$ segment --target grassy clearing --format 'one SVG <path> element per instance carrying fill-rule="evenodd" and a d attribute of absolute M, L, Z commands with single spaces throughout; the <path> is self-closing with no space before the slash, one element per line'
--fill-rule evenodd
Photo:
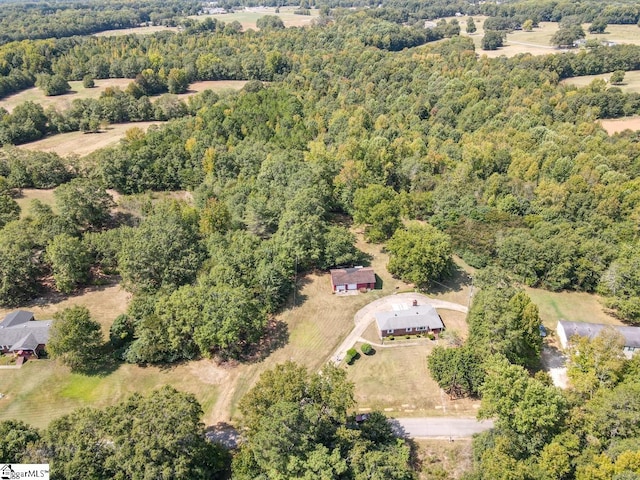
<path fill-rule="evenodd" d="M 529 288 L 525 288 L 527 293 L 538 307 L 540 312 L 540 316 L 545 326 L 555 330 L 558 320 L 562 319 L 572 321 L 618 325 L 622 324 L 619 320 L 607 313 L 602 304 L 599 296 L 582 292 L 550 292 L 545 290 Z"/>
<path fill-rule="evenodd" d="M 471 468 L 472 460 L 472 441 L 469 439 L 456 439 L 454 443 L 444 440 L 414 440 L 413 443 L 415 447 L 419 466 L 419 480 L 430 480 L 441 479 L 454 480 L 458 479 Z"/>
<path fill-rule="evenodd" d="M 388 295 L 397 290 L 409 288 L 408 284 L 393 278 L 385 271 L 389 256 L 382 252 L 380 246 L 365 243 L 359 234 L 358 248 L 373 256 L 371 265 L 382 280 L 382 289 L 358 295 L 337 297 L 331 292 L 330 277 L 327 272 L 310 274 L 298 280 L 299 289 L 295 309 L 290 302 L 286 309 L 277 316 L 277 320 L 287 325 L 289 337 L 288 342 L 284 347 L 274 352 L 263 362 L 258 364 L 242 365 L 234 369 L 234 381 L 225 385 L 217 405 L 210 414 L 209 422 L 228 421 L 238 416 L 237 404 L 244 394 L 252 387 L 262 372 L 288 360 L 294 361 L 306 366 L 312 371 L 318 371 L 354 326 L 353 317 L 358 310 L 375 299 Z"/>
<path fill-rule="evenodd" d="M 77 155 L 81 157 L 89 154 L 100 149 L 116 145 L 125 135 L 127 131 L 133 128 L 138 128 L 146 132 L 151 125 L 159 125 L 163 122 L 129 122 L 125 123 L 109 125 L 106 129 L 96 133 L 71 132 L 49 136 L 37 141 L 26 144 L 20 145 L 19 148 L 39 151 L 54 152 L 62 156 Z"/>
<path fill-rule="evenodd" d="M 636 117 L 629 117 L 625 118 L 615 119 L 600 120 L 600 123 L 610 136 L 611 135 L 622 132 L 626 130 L 631 130 L 633 131 L 640 130 L 640 117 L 634 116 Z"/>
<path fill-rule="evenodd" d="M 543 55 L 563 52 L 554 47 L 551 43 L 551 39 L 560 26 L 555 22 L 540 22 L 539 26 L 530 32 L 521 31 L 515 31 L 507 34 L 505 46 L 495 51 L 486 51 L 481 49 L 481 42 L 484 35 L 483 22 L 488 17 L 480 16 L 473 16 L 478 31 L 472 35 L 466 34 L 466 23 L 467 17 L 457 18 L 461 26 L 461 35 L 470 36 L 473 40 L 478 54 L 493 58 L 501 56 L 512 57 L 524 53 L 535 55 Z M 588 33 L 589 24 L 583 24 L 582 26 L 586 34 L 586 39 L 606 40 L 618 43 L 640 44 L 639 28 L 635 25 L 609 25 L 604 35 L 595 35 Z M 448 21 L 457 17 L 447 17 Z"/>
<path fill-rule="evenodd" d="M 54 208 L 55 201 L 53 193 L 53 189 L 22 189 L 20 196 L 15 198 L 16 201 L 21 209 L 21 218 L 24 218 L 29 212 L 30 205 L 33 200 L 38 200 L 44 204 L 48 205 Z"/>
<path fill-rule="evenodd" d="M 38 427 L 44 427 L 52 420 L 77 408 L 87 406 L 102 408 L 123 400 L 135 392 L 144 393 L 168 384 L 180 390 L 193 393 L 202 404 L 210 407 L 215 401 L 218 382 L 225 380 L 221 377 L 208 381 L 195 373 L 192 365 L 183 365 L 169 369 L 150 367 L 143 368 L 131 365 L 122 365 L 114 372 L 106 376 L 90 377 L 71 373 L 65 368 L 52 361 L 46 360 L 28 361 L 20 370 L 0 370 L 0 391 L 7 396 L 0 400 L 0 420 L 11 419 L 19 419 Z M 194 364 L 206 363 L 202 361 Z"/>
<path fill-rule="evenodd" d="M 463 305 L 469 306 L 472 290 L 472 277 L 476 270 L 464 262 L 461 258 L 454 256 L 454 268 L 450 277 L 440 282 L 434 283 L 425 293 L 430 297 Z"/>
<path fill-rule="evenodd" d="M 139 27 L 122 29 L 110 30 L 99 32 L 92 35 L 94 36 L 101 37 L 120 36 L 133 34 L 140 35 L 148 35 L 160 32 L 177 32 L 180 30 L 176 27 L 160 26 L 145 26 L 143 27 Z"/>
<path fill-rule="evenodd" d="M 624 83 L 620 85 L 615 85 L 615 87 L 619 88 L 623 91 L 629 93 L 633 92 L 640 93 L 640 70 L 625 72 Z M 612 74 L 608 73 L 606 74 L 582 76 L 570 78 L 560 81 L 561 84 L 573 85 L 580 88 L 588 86 L 594 80 L 599 79 L 607 81 Z"/>
<path fill-rule="evenodd" d="M 28 304 L 20 306 L 21 309 L 32 311 L 37 320 L 44 320 L 53 318 L 54 314 L 70 306 L 80 305 L 88 308 L 92 317 L 102 325 L 104 334 L 108 334 L 108 329 L 115 318 L 120 314 L 125 313 L 131 295 L 117 285 L 111 285 L 87 288 L 75 295 L 67 296 L 54 294 L 45 298 L 39 298 Z M 0 309 L 0 318 L 2 318 L 14 309 Z"/>
<path fill-rule="evenodd" d="M 105 91 L 107 87 L 116 87 L 125 89 L 134 79 L 115 78 L 109 79 L 95 80 L 95 88 L 84 88 L 81 81 L 70 81 L 71 90 L 67 93 L 63 95 L 53 96 L 45 96 L 41 89 L 34 87 L 9 96 L 0 101 L 0 106 L 11 112 L 18 105 L 26 101 L 30 101 L 41 104 L 44 109 L 50 106 L 55 107 L 59 112 L 68 109 L 71 105 L 73 100 L 78 99 L 97 99 Z"/>
<path fill-rule="evenodd" d="M 280 7 L 279 13 L 276 13 L 274 7 L 254 7 L 232 13 L 208 15 L 200 15 L 188 17 L 194 19 L 201 20 L 208 17 L 215 18 L 226 23 L 237 21 L 242 25 L 243 30 L 252 29 L 257 29 L 256 25 L 256 21 L 260 18 L 266 15 L 274 15 L 280 17 L 286 27 L 300 27 L 310 25 L 313 19 L 319 16 L 319 10 L 315 9 L 311 9 L 311 15 L 297 15 L 293 13 L 299 7 Z"/>
<path fill-rule="evenodd" d="M 428 369 L 427 358 L 437 343 L 429 342 L 423 345 L 382 348 L 376 348 L 376 353 L 371 356 L 362 356 L 351 365 L 346 367 L 349 380 L 355 383 L 355 395 L 359 409 L 380 409 L 392 416 L 421 416 L 456 415 L 472 416 L 476 414 L 477 403 L 468 399 L 450 400 L 431 378 Z"/>
<path fill-rule="evenodd" d="M 95 80 L 95 88 L 84 88 L 81 81 L 70 81 L 71 90 L 67 93 L 63 95 L 53 96 L 45 96 L 41 89 L 34 87 L 9 96 L 0 101 L 0 106 L 11 112 L 18 105 L 26 101 L 30 101 L 41 104 L 44 109 L 52 105 L 58 111 L 68 110 L 75 99 L 97 99 L 109 87 L 116 87 L 124 90 L 134 80 L 125 78 L 112 78 L 108 79 L 101 79 Z M 219 81 L 202 81 L 191 84 L 187 93 L 178 95 L 178 97 L 183 98 L 196 94 L 208 89 L 218 92 L 229 90 L 240 90 L 247 81 L 225 80 Z"/>

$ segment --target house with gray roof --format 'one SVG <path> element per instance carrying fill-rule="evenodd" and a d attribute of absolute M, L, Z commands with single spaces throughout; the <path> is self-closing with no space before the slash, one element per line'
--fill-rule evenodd
<path fill-rule="evenodd" d="M 587 337 L 591 339 L 597 336 L 605 329 L 612 329 L 620 334 L 624 340 L 624 354 L 629 358 L 640 350 L 640 327 L 624 326 L 614 326 L 610 325 L 560 320 L 557 327 L 557 334 L 561 344 L 565 349 L 569 346 L 571 338 L 575 336 Z"/>
<path fill-rule="evenodd" d="M 375 314 L 376 323 L 380 337 L 383 338 L 390 336 L 410 335 L 432 333 L 437 336 L 445 328 L 441 318 L 434 307 L 430 305 L 419 305 L 415 304 L 409 307 L 388 312 L 379 312 Z"/>
<path fill-rule="evenodd" d="M 17 353 L 29 355 L 33 354 L 37 357 L 44 349 L 49 337 L 49 333 L 53 320 L 40 321 L 36 321 L 32 312 L 18 310 L 7 315 L 0 323 L 0 353 Z"/>

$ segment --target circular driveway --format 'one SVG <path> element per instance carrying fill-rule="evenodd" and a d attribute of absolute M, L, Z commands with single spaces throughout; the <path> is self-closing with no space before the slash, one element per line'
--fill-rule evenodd
<path fill-rule="evenodd" d="M 369 326 L 375 319 L 374 313 L 393 310 L 394 305 L 401 304 L 412 304 L 414 300 L 423 305 L 427 304 L 432 306 L 437 309 L 453 310 L 464 313 L 468 313 L 468 308 L 462 305 L 437 299 L 433 299 L 425 295 L 417 293 L 400 293 L 387 296 L 376 300 L 368 304 L 357 312 L 354 316 L 354 328 L 330 358 L 336 365 L 340 363 L 345 356 L 347 351 L 355 344 Z"/>

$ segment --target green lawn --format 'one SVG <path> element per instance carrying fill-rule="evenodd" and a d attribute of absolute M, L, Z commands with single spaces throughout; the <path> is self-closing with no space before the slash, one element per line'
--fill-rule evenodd
<path fill-rule="evenodd" d="M 38 427 L 45 427 L 50 421 L 79 407 L 87 406 L 98 407 L 106 407 L 124 399 L 136 392 L 144 393 L 167 384 L 171 385 L 180 390 L 194 393 L 202 404 L 210 407 L 215 401 L 217 393 L 217 386 L 194 374 L 192 366 L 185 365 L 170 369 L 162 369 L 155 367 L 144 368 L 131 365 L 122 365 L 116 371 L 104 376 L 88 376 L 70 373 L 67 369 L 50 360 L 30 360 L 20 370 L 0 370 L 0 392 L 6 396 L 0 400 L 0 420 L 17 419 Z M 207 369 L 206 361 L 202 361 L 201 368 Z"/>
<path fill-rule="evenodd" d="M 20 196 L 15 198 L 16 201 L 21 209 L 21 219 L 28 215 L 31 202 L 34 200 L 38 200 L 47 205 L 54 207 L 55 201 L 53 193 L 53 189 L 22 189 Z"/>
<path fill-rule="evenodd" d="M 619 325 L 622 323 L 614 317 L 607 313 L 601 302 L 601 298 L 596 295 L 582 292 L 552 292 L 540 289 L 526 288 L 527 293 L 538 307 L 540 312 L 540 316 L 545 326 L 555 329 L 558 320 L 562 319 L 572 321 Z"/>
<path fill-rule="evenodd" d="M 430 376 L 426 359 L 437 343 L 430 341 L 423 345 L 384 348 L 376 347 L 376 354 L 368 356 L 362 355 L 351 365 L 346 367 L 349 380 L 355 383 L 355 394 L 359 409 L 373 409 L 384 410 L 389 416 L 428 416 L 451 415 L 474 416 L 479 403 L 468 399 L 450 400 L 446 394 L 442 393 L 438 385 Z M 360 345 L 356 348 L 360 351 Z"/>

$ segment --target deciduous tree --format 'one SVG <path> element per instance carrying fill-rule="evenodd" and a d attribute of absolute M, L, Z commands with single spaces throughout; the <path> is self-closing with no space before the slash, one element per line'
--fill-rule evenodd
<path fill-rule="evenodd" d="M 89 371 L 100 364 L 100 352 L 103 345 L 103 341 L 100 324 L 91 318 L 89 310 L 82 306 L 74 306 L 65 309 L 54 316 L 54 321 L 50 333 L 50 337 L 46 347 L 52 358 L 60 359 L 62 363 L 70 367 L 72 371 Z"/>
<path fill-rule="evenodd" d="M 429 224 L 422 225 L 415 223 L 410 225 L 405 229 L 399 229 L 387 243 L 386 248 L 390 253 L 388 268 L 389 272 L 405 281 L 424 287 L 429 285 L 434 281 L 440 280 L 449 273 L 451 265 L 451 246 L 449 236 L 441 232 Z"/>

